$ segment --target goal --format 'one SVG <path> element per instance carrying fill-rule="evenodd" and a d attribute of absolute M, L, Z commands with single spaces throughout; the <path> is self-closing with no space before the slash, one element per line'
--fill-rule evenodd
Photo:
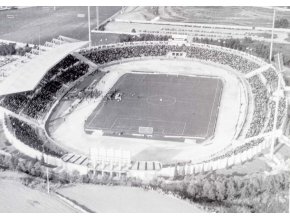
<path fill-rule="evenodd" d="M 139 133 L 141 134 L 148 135 L 152 135 L 153 133 L 153 127 L 146 127 L 140 126 L 139 129 Z"/>

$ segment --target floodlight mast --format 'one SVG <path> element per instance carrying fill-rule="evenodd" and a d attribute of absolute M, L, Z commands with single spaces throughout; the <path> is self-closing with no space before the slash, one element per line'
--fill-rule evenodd
<path fill-rule="evenodd" d="M 273 12 L 273 19 L 272 28 L 271 41 L 270 48 L 269 61 L 271 64 L 273 49 L 273 41 L 274 35 L 275 21 L 276 11 L 274 7 Z"/>
<path fill-rule="evenodd" d="M 96 19 L 97 31 L 99 27 L 99 6 L 96 6 Z"/>
<path fill-rule="evenodd" d="M 90 6 L 88 6 L 88 27 L 89 41 L 89 48 L 91 48 L 91 32 L 90 17 Z"/>

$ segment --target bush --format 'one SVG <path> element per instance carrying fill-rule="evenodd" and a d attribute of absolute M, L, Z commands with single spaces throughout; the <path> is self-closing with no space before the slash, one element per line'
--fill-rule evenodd
<path fill-rule="evenodd" d="M 2 43 L 0 41 L 0 56 L 13 55 L 17 54 L 16 53 L 16 48 L 15 50 L 16 43 L 8 43 L 10 44 Z"/>
<path fill-rule="evenodd" d="M 289 26 L 289 22 L 286 18 L 283 18 L 275 20 L 275 25 L 274 23 L 275 28 L 288 28 Z"/>

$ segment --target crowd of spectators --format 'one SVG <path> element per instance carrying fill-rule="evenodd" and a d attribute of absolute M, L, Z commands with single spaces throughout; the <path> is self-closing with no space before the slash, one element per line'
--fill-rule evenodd
<path fill-rule="evenodd" d="M 275 72 L 273 68 L 271 68 L 267 69 L 268 70 L 262 72 L 263 76 L 265 77 L 267 81 L 267 85 L 269 85 L 273 91 L 277 90 L 278 86 L 278 76 L 276 72 Z"/>
<path fill-rule="evenodd" d="M 89 67 L 87 64 L 79 62 L 79 63 L 72 65 L 74 66 L 69 67 L 64 70 L 61 70 L 61 73 L 52 80 L 51 80 L 44 85 L 33 97 L 30 101 L 28 105 L 23 112 L 29 116 L 37 119 L 43 115 L 50 108 L 53 103 L 57 98 L 59 92 L 61 92 L 61 88 L 63 87 L 63 84 L 68 84 L 76 80 L 87 72 Z"/>
<path fill-rule="evenodd" d="M 267 133 L 273 130 L 274 125 L 274 121 L 275 109 L 276 105 L 275 101 L 271 100 L 269 104 L 270 117 L 269 117 L 267 125 L 264 131 L 266 133 Z"/>
<path fill-rule="evenodd" d="M 213 161 L 222 160 L 220 159 L 228 158 L 232 157 L 232 156 L 240 154 L 252 148 L 257 146 L 263 142 L 264 140 L 264 138 L 260 138 L 252 140 L 251 141 L 236 147 L 231 150 L 227 152 L 222 155 L 219 155 L 209 160 L 203 162 L 205 163 Z"/>
<path fill-rule="evenodd" d="M 286 98 L 284 97 L 279 100 L 278 109 L 277 125 L 278 130 L 280 128 L 282 124 L 283 118 L 285 116 L 286 110 Z"/>
<path fill-rule="evenodd" d="M 41 84 L 44 84 L 55 78 L 60 71 L 65 69 L 73 65 L 79 61 L 78 59 L 73 56 L 69 54 L 69 55 L 62 60 L 47 72 L 41 81 Z"/>
<path fill-rule="evenodd" d="M 248 73 L 260 67 L 260 65 L 244 57 L 228 52 L 217 49 L 213 49 L 204 47 L 179 45 L 157 44 L 152 45 L 150 44 L 142 44 L 136 45 L 120 47 L 109 48 L 100 50 L 91 50 L 82 54 L 97 64 L 102 64 L 123 59 L 136 57 L 151 56 L 164 56 L 170 52 L 186 52 L 187 57 L 199 59 L 227 65 L 242 73 Z"/>
<path fill-rule="evenodd" d="M 69 55 L 61 61 L 52 68 L 48 72 L 37 86 L 34 91 L 23 93 L 9 95 L 5 96 L 0 105 L 18 114 L 23 108 L 23 113 L 33 118 L 38 118 L 42 116 L 51 106 L 61 90 L 64 84 L 68 85 L 76 80 L 80 77 L 87 73 L 90 66 L 80 61 L 72 55 Z"/>
<path fill-rule="evenodd" d="M 5 96 L 1 102 L 0 103 L 1 106 L 7 108 L 7 109 L 16 113 L 19 113 L 22 108 L 26 106 L 29 100 L 29 96 L 33 93 L 29 92 L 24 92 L 26 93 L 18 93 Z"/>
<path fill-rule="evenodd" d="M 20 120 L 14 117 L 9 116 L 5 121 L 6 121 L 6 125 L 11 129 L 15 137 L 22 142 L 36 150 L 40 151 L 52 156 L 59 157 L 63 156 L 66 152 L 59 148 L 55 147 L 45 141 L 45 140 L 41 139 L 38 133 L 39 130 Z"/>
<path fill-rule="evenodd" d="M 56 81 L 51 81 L 45 84 L 33 97 L 25 108 L 23 112 L 29 116 L 33 118 L 38 118 L 39 115 L 43 114 L 47 107 L 52 103 L 54 98 L 56 95 L 57 91 L 61 90 L 62 84 Z"/>
<path fill-rule="evenodd" d="M 256 136 L 261 133 L 262 130 L 265 124 L 265 123 L 267 116 L 268 97 L 268 93 L 266 88 L 257 75 L 254 76 L 247 79 L 251 87 L 251 90 L 253 94 L 254 100 L 254 111 L 252 119 L 250 126 L 246 135 L 246 137 L 251 137 Z"/>

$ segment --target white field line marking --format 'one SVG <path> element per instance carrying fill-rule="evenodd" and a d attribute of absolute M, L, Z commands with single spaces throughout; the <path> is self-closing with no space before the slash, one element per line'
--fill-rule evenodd
<path fill-rule="evenodd" d="M 180 135 L 184 135 L 185 127 L 186 129 L 187 122 L 185 122 L 184 125 L 182 132 L 182 134 Z"/>
<path fill-rule="evenodd" d="M 185 124 L 184 122 L 172 121 L 167 121 L 159 120 L 153 119 L 155 120 L 149 119 L 136 119 L 128 117 L 117 117 L 111 127 L 110 130 L 114 129 L 112 128 L 118 129 L 122 129 L 128 131 L 128 129 L 134 128 L 134 126 L 130 126 L 127 128 L 121 127 L 123 128 L 115 127 L 117 121 L 126 120 L 136 121 L 136 120 L 140 121 L 153 122 L 161 122 L 163 125 L 164 123 L 171 124 L 182 124 L 185 128 Z M 165 130 L 162 127 L 163 131 Z"/>
<path fill-rule="evenodd" d="M 98 112 L 101 111 L 102 107 L 103 109 L 104 104 L 102 104 L 100 109 L 97 111 L 96 112 L 94 116 L 89 123 L 88 126 L 90 129 L 91 123 L 95 120 L 96 116 L 100 113 Z M 101 101 L 100 104 L 102 103 Z M 98 107 L 98 106 L 97 105 L 97 107 Z"/>
<path fill-rule="evenodd" d="M 218 79 L 218 82 L 216 84 L 215 94 L 214 101 L 213 101 L 210 115 L 210 118 L 207 129 L 207 134 L 206 135 L 208 136 L 209 127 L 211 122 L 212 116 L 212 114 L 214 106 L 216 100 L 217 90 L 218 85 L 220 81 Z"/>

